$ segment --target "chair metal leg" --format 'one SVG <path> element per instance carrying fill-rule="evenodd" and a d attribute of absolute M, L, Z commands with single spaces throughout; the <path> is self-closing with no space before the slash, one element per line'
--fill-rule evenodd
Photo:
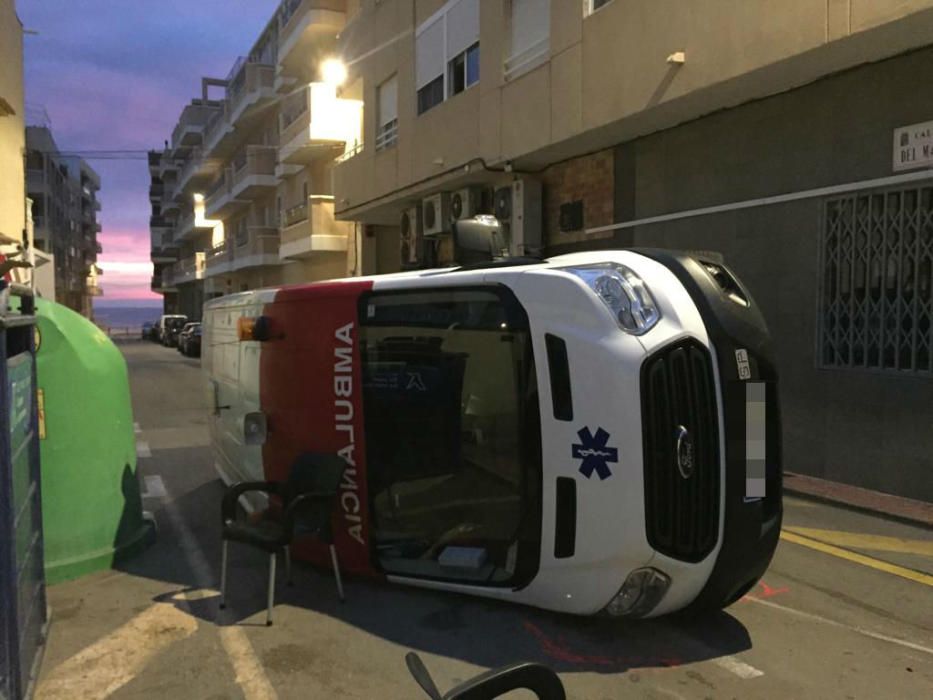
<path fill-rule="evenodd" d="M 340 570 L 335 547 L 332 543 L 329 547 L 330 551 L 333 568 L 339 597 L 342 603 L 345 600 Z"/>
<path fill-rule="evenodd" d="M 273 623 L 272 616 L 272 612 L 274 604 L 274 590 L 275 582 L 276 560 L 276 552 L 270 553 L 269 574 L 267 612 L 267 618 L 266 625 L 270 627 Z"/>
<path fill-rule="evenodd" d="M 284 549 L 285 554 L 286 570 L 286 579 L 289 586 L 293 585 L 292 572 L 292 566 L 290 550 L 290 546 L 286 545 Z"/>
<path fill-rule="evenodd" d="M 226 609 L 226 580 L 228 557 L 228 541 L 224 540 L 222 544 L 222 560 L 221 571 L 220 594 L 220 609 Z"/>

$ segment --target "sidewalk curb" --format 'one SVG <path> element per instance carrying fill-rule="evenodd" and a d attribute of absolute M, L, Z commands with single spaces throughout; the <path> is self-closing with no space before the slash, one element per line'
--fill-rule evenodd
<path fill-rule="evenodd" d="M 925 514 L 915 515 L 909 512 L 905 512 L 892 507 L 873 506 L 847 498 L 842 492 L 856 488 L 841 484 L 837 485 L 823 480 L 818 481 L 837 486 L 839 490 L 831 495 L 820 490 L 812 490 L 807 488 L 804 480 L 813 478 L 790 472 L 785 472 L 784 493 L 806 500 L 823 503 L 874 516 L 918 527 L 929 530 L 933 530 L 933 517 L 924 517 Z M 897 499 L 901 501 L 908 501 L 912 499 L 905 499 L 878 492 L 879 497 L 886 499 Z M 928 506 L 923 502 L 915 502 L 921 507 Z M 790 477 L 790 485 L 786 477 Z M 794 485 L 796 481 L 800 486 Z"/>

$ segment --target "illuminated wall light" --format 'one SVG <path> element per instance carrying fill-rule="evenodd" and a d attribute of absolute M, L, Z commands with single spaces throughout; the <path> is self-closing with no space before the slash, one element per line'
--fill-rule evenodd
<path fill-rule="evenodd" d="M 332 58 L 324 61 L 321 68 L 321 72 L 323 81 L 329 84 L 336 86 L 342 85 L 345 81 L 347 77 L 347 68 L 343 61 L 336 58 Z"/>

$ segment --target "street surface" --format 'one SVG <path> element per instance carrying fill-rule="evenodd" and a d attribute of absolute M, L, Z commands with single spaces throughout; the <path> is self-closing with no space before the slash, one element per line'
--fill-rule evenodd
<path fill-rule="evenodd" d="M 933 698 L 933 534 L 928 530 L 790 497 L 786 498 L 785 531 L 772 566 L 755 592 L 725 611 L 702 619 L 666 618 L 641 622 L 581 619 L 453 595 L 351 580 L 345 581 L 347 602 L 339 603 L 330 574 L 296 566 L 295 587 L 278 586 L 274 627 L 265 627 L 266 556 L 232 544 L 228 610 L 218 611 L 220 503 L 223 487 L 213 470 L 206 426 L 206 397 L 198 361 L 149 342 L 129 341 L 120 344 L 129 364 L 145 507 L 156 515 L 159 533 L 156 545 L 114 570 L 53 587 L 49 592 L 53 621 L 38 698 L 422 698 L 404 664 L 405 652 L 417 650 L 443 690 L 488 668 L 518 660 L 540 661 L 558 670 L 570 697 L 590 700 L 638 698 Z"/>

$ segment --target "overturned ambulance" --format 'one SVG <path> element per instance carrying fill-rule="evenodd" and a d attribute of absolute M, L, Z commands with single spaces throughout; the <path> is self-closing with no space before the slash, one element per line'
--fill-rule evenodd
<path fill-rule="evenodd" d="M 780 435 L 775 367 L 765 324 L 748 291 L 720 260 L 670 250 L 593 251 L 542 260 L 525 259 L 246 292 L 212 300 L 204 306 L 203 362 L 212 404 L 211 431 L 216 466 L 224 481 L 285 480 L 294 461 L 305 452 L 334 452 L 348 462 L 335 522 L 337 551 L 344 571 L 412 585 L 502 599 L 575 614 L 647 617 L 688 607 L 713 608 L 729 605 L 752 587 L 767 568 L 777 542 L 782 518 Z M 327 563 L 327 550 L 297 546 L 297 557 Z"/>

